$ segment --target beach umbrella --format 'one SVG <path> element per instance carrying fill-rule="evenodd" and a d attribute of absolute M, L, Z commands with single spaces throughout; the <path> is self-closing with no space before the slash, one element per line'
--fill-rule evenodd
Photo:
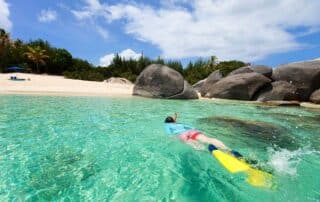
<path fill-rule="evenodd" d="M 20 72 L 24 71 L 24 68 L 20 67 L 12 66 L 14 67 L 9 67 L 5 70 L 8 72 Z"/>

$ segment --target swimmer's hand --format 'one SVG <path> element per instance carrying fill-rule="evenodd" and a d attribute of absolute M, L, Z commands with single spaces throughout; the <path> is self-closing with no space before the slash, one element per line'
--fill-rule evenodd
<path fill-rule="evenodd" d="M 175 111 L 174 116 L 174 121 L 175 123 L 178 117 L 178 115 Z"/>

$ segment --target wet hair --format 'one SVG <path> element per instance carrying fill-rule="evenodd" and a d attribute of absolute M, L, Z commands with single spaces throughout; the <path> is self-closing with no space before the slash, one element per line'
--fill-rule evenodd
<path fill-rule="evenodd" d="M 175 122 L 173 118 L 170 116 L 169 116 L 165 119 L 165 123 L 174 123 Z"/>

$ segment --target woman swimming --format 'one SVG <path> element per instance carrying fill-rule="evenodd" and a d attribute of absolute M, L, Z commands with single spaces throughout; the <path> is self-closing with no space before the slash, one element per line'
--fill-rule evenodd
<path fill-rule="evenodd" d="M 177 136 L 180 140 L 189 144 L 195 148 L 197 149 L 201 149 L 201 144 L 200 146 L 199 142 L 210 144 L 212 144 L 218 148 L 222 150 L 230 152 L 232 150 L 231 149 L 224 145 L 224 143 L 214 138 L 208 137 L 198 130 L 194 128 L 184 124 L 176 123 L 176 121 L 178 117 L 177 113 L 175 113 L 174 117 L 168 116 L 165 120 L 166 125 L 165 127 L 168 134 L 173 135 L 177 135 Z"/>

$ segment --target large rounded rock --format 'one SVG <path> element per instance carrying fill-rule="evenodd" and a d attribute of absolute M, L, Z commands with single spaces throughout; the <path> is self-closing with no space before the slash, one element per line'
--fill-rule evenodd
<path fill-rule="evenodd" d="M 132 84 L 132 82 L 124 78 L 116 77 L 110 77 L 112 78 L 107 78 L 109 79 L 105 80 L 106 83 L 117 84 Z"/>
<path fill-rule="evenodd" d="M 260 74 L 253 72 L 252 73 L 248 73 L 238 74 L 226 77 L 222 79 L 213 85 L 211 87 L 207 94 L 205 96 L 210 98 L 215 97 L 215 98 L 234 99 L 247 100 L 251 100 L 256 92 L 261 88 L 267 84 L 271 82 L 271 80 L 264 76 Z"/>
<path fill-rule="evenodd" d="M 320 104 L 320 89 L 317 90 L 312 93 L 310 97 L 310 101 L 317 104 Z"/>
<path fill-rule="evenodd" d="M 220 70 L 215 70 L 217 71 L 212 72 L 207 78 L 200 89 L 201 96 L 205 96 L 205 95 L 208 91 L 212 85 L 219 81 L 219 80 L 223 78 L 223 76 Z"/>
<path fill-rule="evenodd" d="M 133 91 L 133 95 L 144 96 L 142 97 L 161 98 L 184 99 L 198 99 L 198 96 L 196 92 L 184 79 L 180 73 L 166 66 L 158 64 L 152 64 L 147 67 L 141 72 L 136 81 Z"/>
<path fill-rule="evenodd" d="M 253 71 L 261 74 L 269 78 L 273 77 L 272 76 L 272 72 L 273 72 L 272 68 L 264 65 L 253 65 L 249 67 L 253 70 Z"/>
<path fill-rule="evenodd" d="M 272 78 L 277 81 L 283 80 L 288 82 L 291 83 L 297 87 L 297 92 L 300 98 L 300 100 L 305 101 L 309 100 L 309 98 L 312 92 L 319 88 L 320 88 L 320 61 L 308 61 L 306 62 L 301 62 L 288 64 L 279 66 L 279 67 L 273 70 L 273 73 Z"/>
<path fill-rule="evenodd" d="M 201 80 L 196 83 L 192 86 L 196 91 L 200 91 L 206 80 L 207 79 L 202 79 L 204 80 Z"/>
<path fill-rule="evenodd" d="M 298 100 L 299 97 L 297 93 L 297 88 L 293 85 L 285 81 L 278 81 L 274 82 L 269 85 L 261 90 L 256 97 L 258 101 L 264 101 L 283 100 Z"/>
<path fill-rule="evenodd" d="M 269 78 L 273 77 L 272 76 L 272 68 L 269 67 L 264 65 L 250 65 L 252 66 L 247 66 L 239 68 L 229 73 L 228 76 L 234 75 L 237 74 L 248 73 L 255 72 L 263 75 Z"/>
<path fill-rule="evenodd" d="M 184 81 L 184 88 L 182 92 L 178 94 L 174 95 L 170 97 L 167 98 L 169 99 L 198 99 L 198 95 L 197 93 L 190 84 L 186 81 Z"/>
<path fill-rule="evenodd" d="M 244 66 L 246 67 L 242 67 L 235 70 L 229 73 L 228 76 L 239 74 L 248 73 L 255 72 L 249 67 L 251 66 Z"/>

